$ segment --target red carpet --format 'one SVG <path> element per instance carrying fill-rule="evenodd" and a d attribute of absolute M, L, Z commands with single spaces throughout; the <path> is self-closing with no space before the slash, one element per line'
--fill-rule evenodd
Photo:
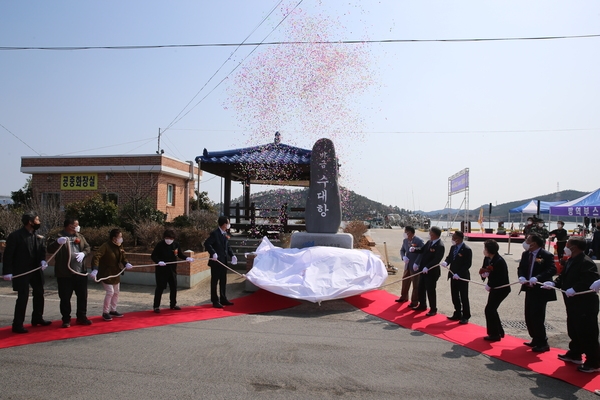
<path fill-rule="evenodd" d="M 234 306 L 227 306 L 223 309 L 213 308 L 211 304 L 199 306 L 185 307 L 178 311 L 167 309 L 161 309 L 161 313 L 157 314 L 152 311 L 145 311 L 128 313 L 122 318 L 115 318 L 111 321 L 105 321 L 99 316 L 90 318 L 94 323 L 90 326 L 82 326 L 74 324 L 69 328 L 61 328 L 62 321 L 54 321 L 52 325 L 45 327 L 32 327 L 26 324 L 29 334 L 13 334 L 10 327 L 0 328 L 0 348 L 4 348 L 51 341 L 131 330 L 183 323 L 248 314 L 270 312 L 292 307 L 301 303 L 298 301 L 277 295 L 264 290 L 260 290 L 250 295 L 234 299 Z"/>
<path fill-rule="evenodd" d="M 464 325 L 448 320 L 446 316 L 441 314 L 431 317 L 426 317 L 424 312 L 416 313 L 408 307 L 408 303 L 399 304 L 394 301 L 397 297 L 383 290 L 375 290 L 364 294 L 347 298 L 347 302 L 365 312 L 409 329 L 416 330 L 460 345 L 498 359 L 572 384 L 593 392 L 596 389 L 600 389 L 600 374 L 578 372 L 575 364 L 563 362 L 557 359 L 557 355 L 566 352 L 564 350 L 553 348 L 548 352 L 539 354 L 531 352 L 528 347 L 523 345 L 523 339 L 507 336 L 499 342 L 489 343 L 482 339 L 487 335 L 485 327 L 478 326 L 471 323 Z"/>

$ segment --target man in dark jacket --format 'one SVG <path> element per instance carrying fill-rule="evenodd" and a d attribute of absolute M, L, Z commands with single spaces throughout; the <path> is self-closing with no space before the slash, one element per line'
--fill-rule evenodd
<path fill-rule="evenodd" d="M 451 296 L 455 312 L 447 319 L 457 321 L 461 324 L 466 324 L 471 316 L 469 298 L 468 296 L 469 282 L 458 279 L 461 278 L 470 280 L 470 274 L 469 269 L 472 264 L 472 250 L 463 242 L 464 238 L 464 234 L 460 231 L 455 231 L 452 236 L 452 242 L 453 244 L 445 261 L 441 263 L 442 267 L 450 266 L 447 279 L 451 279 Z"/>
<path fill-rule="evenodd" d="M 552 279 L 556 272 L 556 268 L 553 255 L 544 249 L 544 239 L 536 235 L 530 234 L 523 244 L 525 250 L 522 254 L 518 269 L 519 282 L 522 284 L 521 291 L 525 291 L 525 321 L 529 334 L 532 338 L 531 342 L 525 342 L 524 344 L 532 348 L 533 352 L 544 352 L 549 351 L 545 326 L 545 318 L 547 302 L 557 300 L 556 293 L 553 291 L 544 290 L 538 284 Z"/>
<path fill-rule="evenodd" d="M 60 310 L 62 317 L 62 328 L 69 328 L 71 324 L 71 298 L 74 292 L 77 297 L 76 323 L 82 325 L 91 325 L 92 323 L 87 317 L 88 280 L 84 260 L 90 254 L 91 250 L 89 245 L 83 236 L 79 233 L 80 229 L 78 220 L 69 216 L 64 222 L 64 229 L 59 233 L 59 237 L 55 240 L 50 241 L 47 247 L 47 251 L 52 254 L 56 252 L 55 261 L 55 274 L 57 279 L 58 293 L 60 300 Z"/>
<path fill-rule="evenodd" d="M 23 227 L 13 232 L 8 236 L 3 262 L 3 272 L 5 280 L 12 280 L 13 291 L 17 291 L 17 296 L 12 327 L 13 333 L 25 333 L 29 331 L 23 327 L 29 294 L 29 285 L 32 289 L 33 299 L 32 326 L 42 325 L 43 326 L 50 325 L 51 321 L 43 320 L 44 302 L 44 278 L 43 271 L 48 265 L 45 259 L 46 253 L 44 243 L 44 238 L 35 232 L 41 226 L 39 217 L 36 213 L 30 212 L 22 216 Z"/>
<path fill-rule="evenodd" d="M 163 240 L 156 245 L 151 255 L 151 259 L 157 264 L 155 268 L 156 287 L 155 292 L 153 307 L 155 313 L 160 313 L 160 304 L 162 295 L 168 283 L 170 290 L 170 309 L 177 310 L 181 309 L 177 304 L 176 295 L 177 297 L 177 278 L 176 263 L 178 259 L 192 262 L 193 258 L 185 256 L 180 247 L 179 243 L 175 241 L 176 235 L 172 229 L 166 229 L 163 234 Z"/>
<path fill-rule="evenodd" d="M 566 308 L 567 318 L 567 332 L 570 340 L 568 353 L 558 355 L 559 359 L 579 365 L 578 370 L 584 372 L 600 372 L 600 344 L 598 340 L 599 330 L 598 323 L 599 301 L 598 296 L 594 293 L 575 295 L 579 292 L 587 291 L 590 286 L 600 278 L 596 264 L 584 253 L 587 245 L 586 240 L 581 237 L 572 237 L 565 246 L 566 254 L 570 256 L 562 272 L 554 282 L 550 281 L 544 282 L 544 288 L 558 287 L 564 291 L 563 296 Z M 582 360 L 582 354 L 586 355 L 585 364 Z"/>
<path fill-rule="evenodd" d="M 441 275 L 439 265 L 443 258 L 445 251 L 444 245 L 440 239 L 441 235 L 441 230 L 437 227 L 431 227 L 429 231 L 430 240 L 421 248 L 411 247 L 412 251 L 420 253 L 421 257 L 417 260 L 413 266 L 413 271 L 420 271 L 421 275 L 419 283 L 419 304 L 412 308 L 416 311 L 423 311 L 427 309 L 427 300 L 429 300 L 430 309 L 426 316 L 434 316 L 437 312 L 437 303 L 436 288 L 437 282 Z"/>
<path fill-rule="evenodd" d="M 228 261 L 228 257 L 231 257 L 231 264 L 237 265 L 237 258 L 230 247 L 227 232 L 229 228 L 229 219 L 223 215 L 218 218 L 218 228 L 211 232 L 209 236 L 204 243 L 205 250 L 208 251 L 210 256 L 209 265 L 211 269 L 211 301 L 214 308 L 221 308 L 225 305 L 234 305 L 227 298 L 226 294 L 227 274 L 227 269 L 222 265 L 227 265 Z M 219 296 L 217 293 L 217 283 L 219 286 Z"/>

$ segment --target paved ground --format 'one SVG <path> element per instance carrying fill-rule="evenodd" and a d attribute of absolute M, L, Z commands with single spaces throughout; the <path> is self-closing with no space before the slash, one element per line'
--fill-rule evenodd
<path fill-rule="evenodd" d="M 317 304 L 306 303 L 294 308 L 277 312 L 174 325 L 4 349 L 0 350 L 0 397 L 4 399 L 160 399 L 240 399 L 249 397 L 299 399 L 463 398 L 468 399 L 494 398 L 505 399 L 544 398 L 571 399 L 594 399 L 595 395 L 570 385 L 497 360 L 439 339 L 405 329 L 365 314 L 341 300 Z M 120 312 L 150 309 L 153 287 L 123 285 Z M 15 297 L 6 281 L 0 284 L 0 325 L 10 325 Z M 179 301 L 182 306 L 208 303 L 208 282 L 197 287 L 179 292 Z M 522 320 L 522 297 L 513 292 L 500 309 L 503 320 Z M 551 306 L 549 322 L 554 328 L 550 343 L 555 346 L 565 341 L 560 338 L 564 316 L 562 305 L 557 302 Z M 380 247 L 385 240 L 391 256 L 402 231 L 378 230 L 370 232 Z M 55 280 L 49 279 L 45 318 L 59 319 Z M 475 324 L 482 324 L 485 290 L 475 287 L 472 291 Z M 103 291 L 96 284 L 90 287 L 90 315 L 99 315 Z M 446 282 L 440 281 L 440 311 L 451 312 L 451 304 Z M 231 276 L 230 298 L 243 295 L 244 283 Z M 401 290 L 398 284 L 386 287 L 391 293 Z M 515 329 L 507 332 L 524 337 L 523 331 Z M 480 245 L 473 243 L 474 253 L 481 253 Z M 402 266 L 398 256 L 392 263 Z M 400 277 L 390 276 L 390 282 Z"/>

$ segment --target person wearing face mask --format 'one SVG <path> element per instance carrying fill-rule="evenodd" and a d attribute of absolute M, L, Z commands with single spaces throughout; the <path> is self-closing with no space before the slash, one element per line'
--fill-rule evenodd
<path fill-rule="evenodd" d="M 218 228 L 211 232 L 209 236 L 204 243 L 204 248 L 210 254 L 209 264 L 211 271 L 211 301 L 214 308 L 222 308 L 226 305 L 234 305 L 227 298 L 226 292 L 227 276 L 227 269 L 222 265 L 227 265 L 228 261 L 228 257 L 231 257 L 231 264 L 237 265 L 237 258 L 234 254 L 230 246 L 227 231 L 230 227 L 228 218 L 221 215 L 218 219 Z M 219 287 L 219 291 L 217 294 L 217 283 Z"/>
<path fill-rule="evenodd" d="M 484 310 L 486 321 L 487 336 L 483 339 L 492 342 L 500 341 L 504 336 L 504 330 L 498 313 L 498 309 L 503 300 L 508 296 L 511 291 L 510 286 L 502 287 L 509 284 L 509 279 L 508 268 L 505 260 L 498 254 L 499 246 L 495 240 L 489 239 L 484 242 L 484 261 L 479 273 L 483 281 L 488 280 L 485 289 L 489 292 L 487 303 Z"/>
<path fill-rule="evenodd" d="M 418 259 L 420 258 L 420 254 L 414 252 L 414 249 L 423 247 L 425 243 L 422 239 L 415 235 L 415 229 L 411 226 L 406 226 L 404 230 L 404 237 L 400 253 L 404 263 L 404 270 L 401 291 L 401 296 L 397 299 L 395 301 L 400 303 L 408 301 L 408 296 L 411 285 L 413 286 L 409 307 L 416 307 L 418 304 L 418 288 L 420 275 L 413 270 L 413 266 L 418 263 Z"/>
<path fill-rule="evenodd" d="M 445 251 L 444 243 L 440 240 L 441 232 L 440 228 L 434 226 L 430 228 L 429 232 L 430 240 L 421 248 L 414 247 L 412 251 L 421 254 L 421 258 L 417 261 L 420 264 L 413 264 L 413 271 L 420 271 L 421 275 L 419 283 L 419 304 L 412 308 L 416 311 L 423 311 L 427 309 L 427 300 L 429 300 L 430 309 L 426 316 L 433 316 L 437 314 L 437 301 L 436 288 L 437 282 L 441 275 L 439 265 L 443 258 Z"/>
<path fill-rule="evenodd" d="M 525 250 L 522 255 L 518 268 L 519 281 L 522 285 L 520 291 L 525 291 L 525 306 L 524 308 L 525 320 L 529 335 L 533 338 L 530 342 L 523 343 L 533 349 L 531 350 L 538 353 L 549 351 L 545 326 L 545 318 L 547 301 L 555 301 L 557 298 L 555 291 L 544 290 L 536 283 L 551 280 L 556 273 L 556 267 L 553 259 L 553 255 L 544 249 L 544 240 L 539 236 L 532 234 L 528 236 L 523 244 Z"/>
<path fill-rule="evenodd" d="M 541 237 L 544 241 L 548 239 L 549 237 L 549 233 L 545 226 L 545 224 L 543 220 L 542 219 L 538 219 L 529 233 L 534 234 Z"/>
<path fill-rule="evenodd" d="M 596 219 L 596 229 L 593 234 L 592 243 L 591 241 L 592 259 L 596 260 L 600 258 L 600 219 Z"/>
<path fill-rule="evenodd" d="M 566 245 L 568 238 L 568 232 L 564 228 L 564 221 L 557 221 L 557 229 L 553 230 L 549 233 L 551 240 L 556 239 L 557 244 L 556 246 L 558 258 L 560 261 L 563 257 L 564 253 L 564 249 Z"/>
<path fill-rule="evenodd" d="M 117 310 L 118 299 L 120 290 L 120 275 L 118 275 L 122 271 L 123 267 L 129 270 L 133 266 L 128 262 L 122 245 L 123 241 L 123 236 L 120 229 L 112 229 L 109 234 L 109 240 L 100 246 L 93 257 L 92 264 L 92 271 L 90 275 L 91 279 L 98 277 L 98 279 L 105 277 L 116 275 L 118 276 L 107 279 L 101 281 L 105 290 L 105 294 L 102 317 L 105 321 L 111 321 L 113 317 L 124 317 Z"/>
<path fill-rule="evenodd" d="M 569 350 L 564 354 L 558 355 L 559 359 L 579 365 L 578 370 L 582 372 L 600 372 L 600 344 L 598 340 L 599 330 L 598 323 L 599 301 L 598 296 L 594 293 L 575 295 L 576 293 L 586 291 L 600 278 L 596 265 L 585 253 L 587 244 L 585 239 L 581 237 L 573 237 L 566 243 L 565 252 L 569 258 L 561 274 L 553 281 L 544 282 L 544 288 L 556 287 L 565 291 L 563 295 L 567 316 L 567 332 L 570 339 Z M 582 361 L 582 354 L 586 354 L 586 361 Z"/>
<path fill-rule="evenodd" d="M 155 313 L 160 313 L 160 304 L 162 295 L 168 283 L 170 290 L 170 309 L 177 310 L 181 309 L 177 304 L 177 276 L 176 263 L 178 259 L 190 262 L 194 260 L 190 257 L 186 257 L 180 247 L 179 243 L 175 241 L 176 235 L 172 229 L 166 229 L 163 234 L 163 240 L 156 245 L 151 255 L 151 259 L 158 265 L 155 268 L 156 287 L 155 291 L 153 307 Z"/>
<path fill-rule="evenodd" d="M 17 292 L 17 299 L 15 304 L 14 317 L 12 325 L 12 333 L 28 333 L 27 329 L 23 327 L 29 295 L 29 289 L 31 285 L 33 298 L 33 307 L 31 323 L 34 327 L 38 325 L 45 326 L 50 325 L 51 321 L 43 320 L 44 302 L 44 276 L 42 271 L 47 268 L 46 253 L 43 236 L 36 234 L 41 225 L 39 217 L 36 213 L 32 212 L 21 215 L 23 227 L 11 233 L 7 238 L 3 261 L 3 271 L 4 279 L 12 281 L 13 291 Z M 29 273 L 27 272 L 40 268 L 42 269 Z M 25 274 L 20 276 L 13 279 L 13 275 L 20 275 Z"/>
<path fill-rule="evenodd" d="M 523 230 L 523 234 L 526 238 L 530 233 L 534 226 L 534 218 L 532 217 L 528 217 L 526 223 L 526 224 Z"/>
<path fill-rule="evenodd" d="M 76 323 L 80 325 L 91 325 L 92 323 L 87 317 L 88 280 L 84 263 L 84 259 L 90 254 L 91 249 L 84 236 L 79 233 L 80 228 L 78 220 L 69 216 L 64 222 L 64 229 L 59 233 L 59 237 L 55 240 L 50 241 L 47 247 L 48 254 L 57 252 L 55 258 L 55 272 L 58 288 L 58 293 L 60 300 L 60 310 L 62 317 L 62 328 L 69 328 L 71 325 L 71 298 L 74 292 L 77 297 Z"/>
<path fill-rule="evenodd" d="M 472 250 L 463 242 L 464 238 L 464 233 L 460 231 L 455 231 L 452 236 L 452 246 L 447 257 L 440 265 L 445 268 L 449 265 L 448 279 L 452 279 L 450 283 L 452 303 L 454 307 L 454 311 L 453 315 L 447 318 L 450 320 L 457 321 L 461 324 L 466 324 L 471 316 L 469 299 L 468 294 L 469 282 L 458 279 L 461 278 L 470 280 L 470 274 L 469 270 L 472 264 Z"/>

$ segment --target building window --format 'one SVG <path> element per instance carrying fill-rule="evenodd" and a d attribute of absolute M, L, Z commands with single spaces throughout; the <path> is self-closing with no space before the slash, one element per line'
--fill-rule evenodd
<path fill-rule="evenodd" d="M 103 195 L 102 193 L 102 198 L 103 202 L 112 202 L 116 205 L 118 205 L 118 194 L 114 193 L 104 193 Z"/>
<path fill-rule="evenodd" d="M 170 184 L 168 184 L 167 187 L 167 205 L 172 206 L 174 205 L 174 185 Z"/>
<path fill-rule="evenodd" d="M 59 208 L 60 206 L 60 193 L 42 193 L 41 196 L 42 206 L 48 208 Z"/>

